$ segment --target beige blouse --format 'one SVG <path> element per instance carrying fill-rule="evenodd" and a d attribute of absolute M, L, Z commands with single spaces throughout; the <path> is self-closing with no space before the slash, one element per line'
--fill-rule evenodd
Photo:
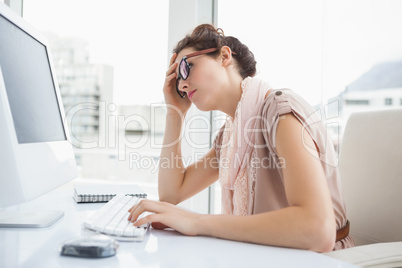
<path fill-rule="evenodd" d="M 320 111 L 316 111 L 302 98 L 290 89 L 281 89 L 279 90 L 272 90 L 265 100 L 259 113 L 262 119 L 257 119 L 257 129 L 265 131 L 257 131 L 253 132 L 255 136 L 255 143 L 253 151 L 249 159 L 254 162 L 249 166 L 248 175 L 248 182 L 241 182 L 242 188 L 235 187 L 233 191 L 228 189 L 223 189 L 222 194 L 224 198 L 234 198 L 232 197 L 240 194 L 235 191 L 247 192 L 247 210 L 254 214 L 271 211 L 287 207 L 289 206 L 286 196 L 281 168 L 282 163 L 276 152 L 275 137 L 277 127 L 280 115 L 291 113 L 300 121 L 309 133 L 319 150 L 321 163 L 327 179 L 332 200 L 336 221 L 337 230 L 345 225 L 347 220 L 346 215 L 346 211 L 341 188 L 339 171 L 337 166 L 336 155 L 332 141 L 327 134 L 326 128 L 322 122 Z M 224 125 L 220 130 L 213 143 L 213 147 L 219 160 L 221 152 L 222 138 L 224 129 Z M 346 248 L 354 246 L 353 239 L 349 236 L 344 239 L 336 243 L 334 250 Z"/>

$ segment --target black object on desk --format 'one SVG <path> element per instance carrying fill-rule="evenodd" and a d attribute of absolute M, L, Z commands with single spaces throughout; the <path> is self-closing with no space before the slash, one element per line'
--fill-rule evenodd
<path fill-rule="evenodd" d="M 61 255 L 64 256 L 80 257 L 85 258 L 101 258 L 110 257 L 115 255 L 119 246 L 117 241 L 109 237 L 101 235 L 94 235 L 90 236 L 86 236 L 73 239 L 64 242 L 59 249 Z"/>

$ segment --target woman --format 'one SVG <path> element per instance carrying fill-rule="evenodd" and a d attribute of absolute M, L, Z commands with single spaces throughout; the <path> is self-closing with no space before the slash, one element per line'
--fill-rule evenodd
<path fill-rule="evenodd" d="M 168 109 L 164 141 L 159 168 L 159 201 L 143 200 L 131 209 L 129 219 L 137 226 L 151 222 L 154 228 L 172 228 L 186 235 L 202 235 L 261 244 L 305 249 L 323 252 L 354 246 L 349 235 L 344 203 L 341 195 L 339 173 L 334 164 L 335 154 L 331 140 L 327 139 L 324 126 L 308 103 L 289 89 L 274 90 L 267 83 L 255 77 L 257 63 L 249 49 L 236 38 L 224 36 L 223 31 L 205 23 L 197 28 L 177 44 L 167 72 L 163 92 Z M 185 115 L 192 103 L 202 111 L 218 110 L 227 114 L 227 120 L 219 132 L 210 150 L 202 159 L 185 168 L 181 160 L 180 135 Z M 206 188 L 218 180 L 222 185 L 222 215 L 204 215 L 193 213 L 174 206 Z M 137 220 L 138 216 L 145 211 L 155 213 Z"/>

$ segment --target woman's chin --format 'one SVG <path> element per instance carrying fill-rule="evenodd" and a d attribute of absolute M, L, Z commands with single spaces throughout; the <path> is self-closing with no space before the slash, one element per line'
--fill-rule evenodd
<path fill-rule="evenodd" d="M 198 110 L 203 111 L 209 111 L 214 110 L 209 106 L 211 105 L 205 105 L 205 103 L 199 102 L 193 102 L 193 103 L 197 108 Z"/>
<path fill-rule="evenodd" d="M 201 111 L 210 111 L 214 110 L 213 103 L 214 105 L 213 99 L 211 99 L 208 95 L 205 99 L 204 95 L 203 98 L 199 98 L 202 96 L 198 95 L 197 96 L 193 96 L 193 97 L 191 100 L 192 103 Z"/>

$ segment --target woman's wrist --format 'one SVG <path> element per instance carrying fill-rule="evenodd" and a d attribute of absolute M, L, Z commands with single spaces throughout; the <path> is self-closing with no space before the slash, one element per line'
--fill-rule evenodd
<path fill-rule="evenodd" d="M 199 218 L 196 221 L 196 231 L 197 235 L 202 236 L 210 236 L 209 229 L 210 225 L 211 215 L 207 214 L 200 214 Z"/>
<path fill-rule="evenodd" d="M 170 108 L 168 108 L 166 115 L 167 122 L 170 119 L 174 119 L 172 120 L 178 119 L 182 122 L 184 121 L 186 114 Z"/>

